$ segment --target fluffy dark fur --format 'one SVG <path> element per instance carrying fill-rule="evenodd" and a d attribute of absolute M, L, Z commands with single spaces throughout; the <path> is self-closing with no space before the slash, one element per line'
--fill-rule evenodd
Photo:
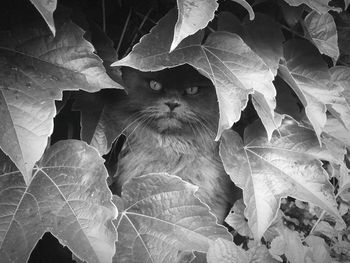
<path fill-rule="evenodd" d="M 110 120 L 123 127 L 123 132 L 126 136 L 126 141 L 119 157 L 118 168 L 116 176 L 118 192 L 123 184 L 131 178 L 145 174 L 157 172 L 165 172 L 176 175 L 189 182 L 199 186 L 197 196 L 209 206 L 221 223 L 237 196 L 237 190 L 225 172 L 218 153 L 218 144 L 214 141 L 218 120 L 218 107 L 215 89 L 210 81 L 188 65 L 182 66 L 157 72 L 142 72 L 129 68 L 123 68 L 123 77 L 128 95 L 124 101 L 115 106 L 114 115 L 109 116 Z"/>

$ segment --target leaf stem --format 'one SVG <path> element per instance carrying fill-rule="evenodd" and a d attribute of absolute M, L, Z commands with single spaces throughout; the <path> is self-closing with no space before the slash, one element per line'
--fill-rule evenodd
<path fill-rule="evenodd" d="M 323 208 L 323 210 L 321 214 L 314 225 L 309 233 L 309 235 L 311 235 L 315 229 L 318 224 L 319 224 L 326 212 Z M 335 199 L 339 196 L 339 192 L 338 192 L 335 197 Z"/>
<path fill-rule="evenodd" d="M 293 34 L 298 36 L 302 38 L 304 38 L 306 37 L 301 34 L 295 31 L 284 25 L 281 25 L 281 29 L 282 28 L 292 33 Z"/>
<path fill-rule="evenodd" d="M 124 56 L 127 55 L 133 46 L 134 45 L 140 31 L 141 31 L 141 27 L 142 28 L 149 17 L 150 13 L 152 12 L 153 8 L 151 7 L 145 16 L 144 16 L 142 21 L 137 30 L 137 31 L 134 36 L 127 50 L 124 55 Z"/>

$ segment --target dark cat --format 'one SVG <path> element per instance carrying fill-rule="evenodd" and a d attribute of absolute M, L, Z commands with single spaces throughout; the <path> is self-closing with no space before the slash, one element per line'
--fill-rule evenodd
<path fill-rule="evenodd" d="M 115 114 L 108 119 L 125 128 L 123 132 L 126 136 L 126 141 L 119 157 L 117 176 L 117 188 L 121 187 L 126 181 L 133 177 L 154 172 L 165 172 L 176 175 L 187 181 L 200 187 L 197 196 L 208 204 L 221 223 L 239 193 L 225 172 L 218 153 L 218 143 L 214 141 L 216 133 L 218 120 L 218 107 L 215 89 L 210 81 L 188 65 L 178 67 L 157 72 L 142 72 L 129 68 L 123 68 L 123 77 L 128 95 L 123 102 L 118 103 L 113 110 Z M 115 190 L 120 193 L 120 188 Z"/>

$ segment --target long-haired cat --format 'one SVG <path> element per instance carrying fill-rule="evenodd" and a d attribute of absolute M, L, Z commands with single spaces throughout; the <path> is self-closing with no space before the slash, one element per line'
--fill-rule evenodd
<path fill-rule="evenodd" d="M 109 117 L 109 121 L 114 121 L 118 125 L 122 125 L 126 140 L 119 157 L 117 175 L 116 173 L 117 187 L 114 192 L 120 192 L 120 187 L 131 178 L 145 174 L 159 172 L 165 172 L 179 176 L 184 180 L 199 186 L 197 196 L 208 205 L 221 223 L 233 203 L 240 193 L 231 181 L 225 172 L 218 153 L 218 143 L 214 141 L 218 120 L 218 107 L 215 89 L 211 82 L 189 65 L 185 65 L 156 72 L 143 72 L 130 68 L 123 68 L 123 79 L 126 85 L 126 90 L 128 94 L 123 101 L 118 103 L 113 110 L 113 115 Z"/>

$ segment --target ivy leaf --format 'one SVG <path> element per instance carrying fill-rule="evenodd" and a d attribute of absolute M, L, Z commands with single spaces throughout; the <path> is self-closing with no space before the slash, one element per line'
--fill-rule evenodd
<path fill-rule="evenodd" d="M 327 121 L 324 130 L 324 132 L 332 136 L 340 141 L 348 147 L 350 147 L 350 133 L 338 119 L 330 117 L 331 118 L 327 118 Z"/>
<path fill-rule="evenodd" d="M 210 263 L 215 263 L 219 262 L 222 263 L 229 263 L 233 262 L 238 263 L 246 263 L 250 262 L 246 251 L 240 247 L 235 245 L 234 243 L 224 239 L 220 238 L 218 238 L 209 248 L 207 255 L 207 262 Z"/>
<path fill-rule="evenodd" d="M 116 215 L 116 210 L 110 200 L 112 196 L 106 184 L 107 172 L 104 166 L 104 161 L 93 148 L 80 141 L 69 140 L 58 142 L 47 151 L 35 169 L 31 180 L 27 186 L 20 172 L 5 155 L 1 154 L 0 163 L 0 209 L 1 213 L 0 220 L 0 254 L 2 262 L 26 262 L 35 245 L 45 232 L 50 232 L 59 239 L 60 243 L 70 248 L 71 251 L 81 259 L 90 262 L 111 262 L 115 249 L 116 232 L 112 220 Z"/>
<path fill-rule="evenodd" d="M 284 45 L 284 53 L 285 63 L 281 64 L 279 70 L 280 75 L 285 82 L 287 82 L 297 95 L 304 106 L 306 114 L 320 140 L 320 135 L 323 130 L 326 123 L 326 109 L 332 109 L 335 114 L 338 110 L 335 105 L 344 103 L 344 99 L 340 89 L 333 85 L 329 85 L 331 78 L 327 66 L 318 52 L 310 43 L 305 40 L 289 40 Z"/>
<path fill-rule="evenodd" d="M 123 187 L 121 196 L 123 200 L 123 205 L 116 223 L 119 239 L 117 243 L 117 251 L 113 262 L 176 262 L 179 250 L 190 252 L 193 250 L 206 252 L 212 243 L 219 237 L 232 241 L 232 237 L 224 227 L 216 224 L 216 219 L 213 215 L 209 213 L 208 207 L 202 203 L 194 194 L 198 187 L 184 181 L 178 177 L 165 174 L 150 174 L 134 178 L 125 183 Z"/>
<path fill-rule="evenodd" d="M 331 1 L 329 0 L 285 0 L 289 5 L 294 6 L 298 6 L 302 4 L 306 4 L 308 6 L 312 9 L 316 11 L 320 14 L 324 14 L 331 10 L 334 11 L 340 12 L 342 11 L 341 8 L 333 7 L 332 7 L 327 4 Z"/>
<path fill-rule="evenodd" d="M 248 94 L 253 92 L 254 90 L 262 94 L 270 107 L 274 107 L 273 102 L 270 100 L 275 96 L 276 92 L 272 83 L 274 76 L 265 64 L 243 41 L 238 35 L 225 32 L 215 32 L 209 35 L 203 45 L 201 43 L 203 39 L 203 31 L 198 33 L 185 39 L 172 53 L 168 53 L 171 36 L 169 30 L 175 23 L 175 14 L 172 10 L 164 18 L 160 20 L 158 25 L 151 30 L 150 34 L 144 36 L 138 44 L 134 46 L 132 52 L 124 58 L 112 64 L 112 66 L 129 66 L 142 71 L 154 71 L 187 63 L 193 66 L 212 81 L 216 89 L 220 112 L 219 126 L 216 139 L 219 139 L 223 131 L 230 128 L 240 118 L 241 110 L 245 108 L 248 100 Z"/>
<path fill-rule="evenodd" d="M 239 135 L 232 131 L 226 131 L 220 144 L 220 154 L 226 171 L 237 186 L 243 189 L 243 200 L 246 205 L 245 216 L 256 240 L 260 240 L 266 229 L 270 226 L 278 211 L 281 197 L 289 196 L 318 205 L 330 213 L 339 217 L 332 186 L 329 182 L 327 172 L 322 168 L 322 164 L 319 159 L 328 160 L 333 160 L 332 152 L 319 146 L 317 138 L 312 130 L 300 126 L 293 120 L 285 119 L 279 130 L 275 131 L 269 143 L 263 134 L 261 125 L 256 122 L 247 128 L 244 135 L 244 145 Z"/>
<path fill-rule="evenodd" d="M 214 18 L 214 12 L 218 9 L 218 4 L 216 0 L 177 0 L 178 14 L 178 18 L 174 30 L 174 35 L 173 40 L 170 47 L 170 52 L 174 50 L 182 40 L 189 36 L 206 27 L 209 22 Z"/>
<path fill-rule="evenodd" d="M 57 0 L 30 0 L 30 1 L 36 8 L 40 13 L 46 22 L 50 29 L 53 35 L 55 36 L 56 32 L 53 16 L 53 12 L 56 10 L 57 4 Z"/>
<path fill-rule="evenodd" d="M 51 134 L 53 129 L 53 119 L 55 112 L 54 100 L 62 99 L 62 90 L 76 90 L 81 89 L 92 92 L 104 88 L 120 88 L 120 86 L 110 79 L 106 74 L 101 61 L 93 52 L 93 48 L 91 44 L 83 39 L 83 31 L 71 22 L 65 22 L 57 27 L 57 33 L 55 38 L 48 34 L 48 30 L 44 24 L 35 24 L 13 29 L 11 34 L 2 33 L 0 39 L 0 119 L 4 121 L 0 122 L 0 147 L 14 162 L 24 176 L 26 183 L 29 183 L 34 163 L 40 159 L 46 146 L 48 138 Z"/>
<path fill-rule="evenodd" d="M 338 59 L 339 55 L 338 40 L 336 25 L 333 18 L 331 14 L 327 13 L 323 14 L 319 14 L 315 11 L 312 11 L 306 16 L 305 21 L 305 26 L 310 37 L 312 42 L 314 43 L 319 50 L 321 54 L 324 54 L 332 58 L 335 63 Z"/>

